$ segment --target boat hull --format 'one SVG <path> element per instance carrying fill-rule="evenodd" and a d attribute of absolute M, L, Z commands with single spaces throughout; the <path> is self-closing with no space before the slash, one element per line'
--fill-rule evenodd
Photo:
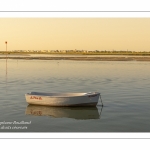
<path fill-rule="evenodd" d="M 47 93 L 31 92 L 32 93 L 25 94 L 27 104 L 38 105 L 55 106 L 96 106 L 98 102 L 100 94 L 101 93 L 96 92 L 92 93 Z"/>

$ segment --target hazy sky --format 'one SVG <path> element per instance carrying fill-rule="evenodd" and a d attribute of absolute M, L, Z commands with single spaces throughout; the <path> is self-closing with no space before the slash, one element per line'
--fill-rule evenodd
<path fill-rule="evenodd" d="M 68 50 L 76 49 L 83 50 L 121 50 L 142 51 L 150 51 L 150 18 L 0 18 L 0 51 L 5 50 L 6 48 L 5 41 L 9 42 L 8 43 L 8 50 Z"/>

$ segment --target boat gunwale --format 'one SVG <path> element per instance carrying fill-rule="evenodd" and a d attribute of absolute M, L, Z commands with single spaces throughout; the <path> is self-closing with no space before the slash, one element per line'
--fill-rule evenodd
<path fill-rule="evenodd" d="M 42 95 L 34 94 L 28 93 L 24 95 L 26 96 L 37 96 L 42 97 L 55 98 L 72 98 L 77 97 L 75 98 L 79 97 L 77 98 L 82 97 L 87 97 L 95 95 L 98 96 L 96 95 L 100 95 L 100 93 L 98 92 L 93 92 L 91 93 L 86 93 L 83 95 L 75 95 L 71 96 L 73 95 L 68 96 L 70 95 L 64 96 L 66 95 L 63 96 L 59 95 L 61 96 L 56 95 L 58 96 L 52 95 Z M 64 94 L 68 94 L 70 93 L 61 93 Z M 76 93 L 72 93 L 70 94 L 75 94 Z M 38 92 L 37 91 L 37 93 L 38 93 Z M 40 93 L 40 92 L 39 91 L 39 93 Z M 56 94 L 57 94 L 57 93 L 56 92 Z"/>

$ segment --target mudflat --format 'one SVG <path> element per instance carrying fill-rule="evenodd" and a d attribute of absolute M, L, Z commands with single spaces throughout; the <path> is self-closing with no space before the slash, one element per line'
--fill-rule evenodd
<path fill-rule="evenodd" d="M 1 57 L 0 55 L 0 59 L 19 59 L 32 60 L 36 60 L 34 59 L 39 60 L 68 60 L 83 61 L 150 61 L 150 56 L 129 56 L 131 57 L 125 56 L 119 57 L 113 56 L 115 57 L 111 56 L 111 57 L 106 56 L 108 57 L 102 56 L 104 57 L 98 56 L 100 57 L 96 56 L 98 57 L 82 56 L 84 57 L 80 56 L 81 57 L 76 56 L 70 57 L 72 56 L 68 57 L 64 56 L 65 57 L 61 56 L 63 57 L 49 57 L 51 56 L 43 57 L 35 57 L 29 56 L 31 57 L 21 56 L 22 57 L 18 56 L 15 57 L 11 56 L 12 57 L 8 56 L 4 57 L 5 56 Z"/>

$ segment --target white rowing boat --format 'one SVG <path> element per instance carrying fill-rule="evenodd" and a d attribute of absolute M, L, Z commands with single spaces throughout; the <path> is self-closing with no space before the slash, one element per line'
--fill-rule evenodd
<path fill-rule="evenodd" d="M 96 106 L 98 102 L 100 95 L 100 93 L 98 92 L 79 93 L 50 93 L 36 92 L 33 92 L 25 94 L 26 100 L 27 103 L 30 104 L 39 105 L 56 106 Z"/>

